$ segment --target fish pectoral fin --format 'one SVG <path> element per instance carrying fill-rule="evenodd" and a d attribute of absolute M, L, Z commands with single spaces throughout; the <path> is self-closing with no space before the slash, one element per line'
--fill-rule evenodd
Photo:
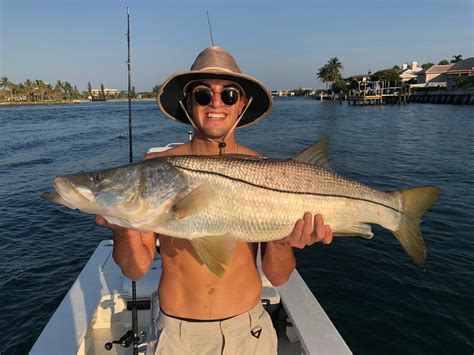
<path fill-rule="evenodd" d="M 231 264 L 233 252 L 237 241 L 231 236 L 226 234 L 221 236 L 211 236 L 192 239 L 190 241 L 203 263 L 207 266 L 210 271 L 220 278 L 222 278 L 225 274 L 226 268 Z"/>
<path fill-rule="evenodd" d="M 210 205 L 216 198 L 216 194 L 210 186 L 206 184 L 203 184 L 191 191 L 173 206 L 172 209 L 175 213 L 177 219 L 183 219 L 193 214 L 201 211 Z"/>
<path fill-rule="evenodd" d="M 314 165 L 318 166 L 323 168 L 330 169 L 328 158 L 328 152 L 329 138 L 325 137 L 308 147 L 301 151 L 291 158 L 292 160 Z"/>
<path fill-rule="evenodd" d="M 372 239 L 374 235 L 373 235 L 372 231 L 371 226 L 365 223 L 358 223 L 353 225 L 349 226 L 346 227 L 341 230 L 334 231 L 334 235 L 337 236 L 358 236 L 367 239 Z"/>

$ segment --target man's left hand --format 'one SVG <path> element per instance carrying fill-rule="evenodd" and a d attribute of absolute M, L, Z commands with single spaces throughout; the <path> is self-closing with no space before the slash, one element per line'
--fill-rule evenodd
<path fill-rule="evenodd" d="M 305 213 L 303 218 L 297 221 L 293 230 L 289 236 L 274 242 L 280 244 L 287 244 L 300 249 L 318 242 L 322 242 L 324 244 L 330 244 L 333 239 L 333 234 L 329 225 L 325 225 L 322 215 L 318 214 L 313 217 L 311 213 Z"/>

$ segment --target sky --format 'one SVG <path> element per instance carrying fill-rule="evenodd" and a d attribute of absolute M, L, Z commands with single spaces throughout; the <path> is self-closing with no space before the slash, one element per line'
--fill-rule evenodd
<path fill-rule="evenodd" d="M 343 65 L 343 77 L 375 71 L 415 61 L 420 65 L 429 62 L 435 63 L 459 54 L 466 58 L 474 56 L 473 0 L 396 0 L 281 1 L 277 0 L 180 0 L 171 1 L 161 0 L 0 0 L 0 75 L 15 83 L 39 79 L 54 85 L 57 80 L 67 81 L 84 91 L 90 81 L 93 88 L 98 88 L 102 82 L 105 87 L 127 90 L 127 75 L 126 6 L 130 8 L 132 84 L 137 92 L 148 91 L 174 73 L 188 69 L 199 52 L 211 44 L 206 11 L 210 18 L 214 42 L 232 53 L 243 72 L 260 80 L 271 90 L 304 87 L 323 88 L 316 76 L 317 71 L 332 57 L 337 57 Z"/>

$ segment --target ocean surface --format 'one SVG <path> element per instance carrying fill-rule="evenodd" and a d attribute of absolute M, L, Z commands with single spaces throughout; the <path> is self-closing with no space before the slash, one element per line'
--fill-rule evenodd
<path fill-rule="evenodd" d="M 337 238 L 330 246 L 316 245 L 296 252 L 299 271 L 355 354 L 474 354 L 474 106 L 464 106 L 420 104 L 354 107 L 336 102 L 320 102 L 305 98 L 275 99 L 273 112 L 260 124 L 237 131 L 240 142 L 275 158 L 287 158 L 323 136 L 331 137 L 329 156 L 332 168 L 344 176 L 383 190 L 391 190 L 422 185 L 437 185 L 443 190 L 440 199 L 424 217 L 422 228 L 428 251 L 427 265 L 421 269 L 414 265 L 390 232 L 374 226 L 375 237 L 371 240 L 356 238 Z M 55 175 L 114 166 L 128 162 L 128 114 L 126 102 L 104 102 L 73 105 L 0 107 L 0 351 L 2 355 L 27 353 L 100 241 L 111 237 L 110 231 L 95 225 L 91 216 L 42 201 L 40 193 L 51 190 Z M 153 102 L 133 102 L 134 132 L 134 160 L 141 159 L 147 148 L 186 140 L 189 128 L 164 118 Z"/>

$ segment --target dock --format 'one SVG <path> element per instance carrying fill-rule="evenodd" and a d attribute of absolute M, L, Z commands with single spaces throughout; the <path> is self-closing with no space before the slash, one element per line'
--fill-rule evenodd
<path fill-rule="evenodd" d="M 410 96 L 410 102 L 421 103 L 446 104 L 461 105 L 474 105 L 474 90 L 458 90 L 454 91 L 450 90 L 437 90 L 439 91 L 417 92 Z"/>

